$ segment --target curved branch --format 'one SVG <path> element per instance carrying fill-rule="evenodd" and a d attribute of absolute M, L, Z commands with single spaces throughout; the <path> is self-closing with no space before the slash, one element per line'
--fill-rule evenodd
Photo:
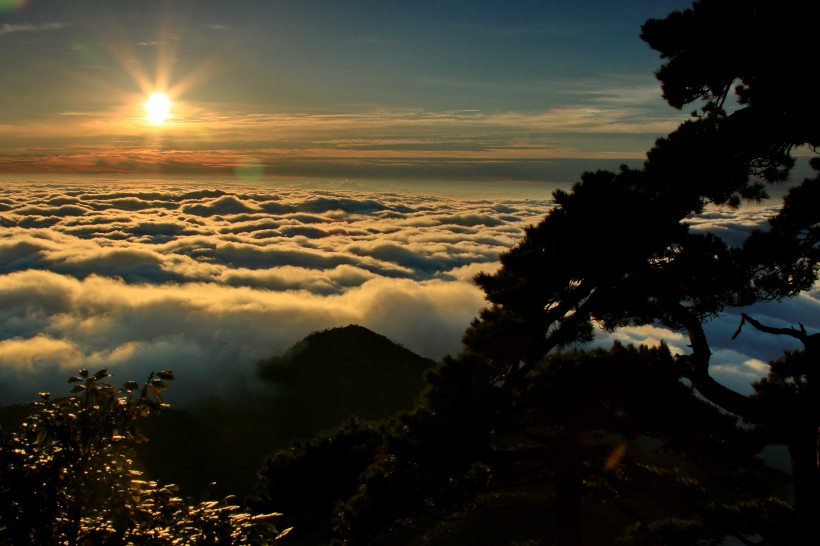
<path fill-rule="evenodd" d="M 503 384 L 503 389 L 510 389 L 522 378 L 531 372 L 540 361 L 551 351 L 562 344 L 572 340 L 572 332 L 584 321 L 590 319 L 592 306 L 600 298 L 601 290 L 594 287 L 585 288 L 587 284 L 583 283 L 572 293 L 572 297 L 566 305 L 563 301 L 560 307 L 560 311 L 548 311 L 548 324 L 554 324 L 561 317 L 566 317 L 562 323 L 550 334 L 543 339 L 535 351 L 512 369 Z M 569 309 L 574 309 L 574 313 L 567 317 Z"/>
<path fill-rule="evenodd" d="M 750 398 L 735 391 L 717 382 L 709 373 L 711 350 L 704 330 L 700 320 L 685 307 L 679 303 L 674 310 L 674 317 L 688 332 L 692 350 L 690 355 L 678 356 L 678 361 L 686 364 L 685 376 L 690 379 L 695 389 L 708 400 L 726 410 L 748 421 L 753 422 L 757 420 L 755 406 Z"/>
<path fill-rule="evenodd" d="M 739 335 L 745 322 L 747 322 L 759 331 L 775 335 L 786 335 L 797 339 L 802 342 L 805 346 L 810 337 L 807 332 L 804 326 L 801 323 L 799 331 L 793 327 L 787 328 L 777 328 L 765 325 L 754 319 L 743 312 L 741 321 L 737 329 L 732 337 L 733 340 Z"/>

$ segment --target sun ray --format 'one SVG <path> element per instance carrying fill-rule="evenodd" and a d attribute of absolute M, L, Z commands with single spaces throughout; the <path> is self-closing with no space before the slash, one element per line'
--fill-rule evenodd
<path fill-rule="evenodd" d="M 139 90 L 137 93 L 129 93 L 131 107 L 145 108 L 147 113 L 140 117 L 155 126 L 184 115 L 184 104 L 177 100 L 193 87 L 212 77 L 217 70 L 214 63 L 223 60 L 206 55 L 183 73 L 175 73 L 175 66 L 179 60 L 179 53 L 187 26 L 186 13 L 166 9 L 159 16 L 152 35 L 144 35 L 137 39 L 112 16 L 109 23 L 99 37 L 99 41 Z M 170 110 L 172 104 L 175 111 L 173 115 Z"/>

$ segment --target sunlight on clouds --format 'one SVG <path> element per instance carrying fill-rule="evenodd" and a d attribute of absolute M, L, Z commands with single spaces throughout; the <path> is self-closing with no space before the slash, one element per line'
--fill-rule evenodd
<path fill-rule="evenodd" d="M 731 348 L 727 348 L 723 345 L 729 336 L 716 335 L 713 326 L 707 323 L 707 329 L 713 350 L 711 360 L 710 373 L 719 382 L 740 393 L 749 394 L 753 391 L 752 384 L 763 377 L 768 373 L 769 366 L 763 361 Z M 690 353 L 688 337 L 684 333 L 657 326 L 643 325 L 644 326 L 622 328 L 610 333 L 603 332 L 591 345 L 605 347 L 614 341 L 629 345 L 646 345 L 652 347 L 665 343 L 668 347 L 672 355 L 684 355 Z"/>
<path fill-rule="evenodd" d="M 325 270 L 307 270 L 303 268 L 292 266 L 284 266 L 273 269 L 249 269 L 245 268 L 221 269 L 216 280 L 222 284 L 233 286 L 247 286 L 272 290 L 305 290 L 312 293 L 327 295 L 343 292 L 345 289 L 361 285 L 367 281 L 376 278 L 377 274 L 352 265 L 342 264 L 331 269 Z"/>
<path fill-rule="evenodd" d="M 347 292 L 342 298 L 346 307 L 356 310 L 360 324 L 389 337 L 424 356 L 438 359 L 445 353 L 456 353 L 460 348 L 460 337 L 469 322 L 484 304 L 483 293 L 471 283 L 454 281 L 427 281 L 423 283 L 416 283 L 406 280 L 377 279 Z"/>
<path fill-rule="evenodd" d="M 767 363 L 755 358 L 750 358 L 746 355 L 738 351 L 729 349 L 716 350 L 712 357 L 714 363 L 711 367 L 712 374 L 717 380 L 732 389 L 743 394 L 750 394 L 754 391 L 751 384 L 763 378 L 769 373 L 769 367 Z"/>
<path fill-rule="evenodd" d="M 278 292 L 241 287 L 206 285 L 196 283 L 163 285 L 127 284 L 119 280 L 92 275 L 81 281 L 46 272 L 35 275 L 21 272 L 5 276 L 14 282 L 2 287 L 2 293 L 32 293 L 43 284 L 71 284 L 71 300 L 37 326 L 49 335 L 31 332 L 32 338 L 4 340 L 0 346 L 0 365 L 23 371 L 45 371 L 49 366 L 63 368 L 82 366 L 120 368 L 127 365 L 130 373 L 145 373 L 158 365 L 157 352 L 164 354 L 163 361 L 178 371 L 180 378 L 228 368 L 241 375 L 252 373 L 254 362 L 273 354 L 279 354 L 311 331 L 355 322 L 378 331 L 427 356 L 438 357 L 445 352 L 456 352 L 460 334 L 482 305 L 482 295 L 476 287 L 466 282 L 429 281 L 421 283 L 405 279 L 373 279 L 340 295 L 325 296 L 305 291 Z M 38 304 L 32 302 L 18 302 L 16 319 L 25 321 L 27 312 Z M 3 327 L 8 328 L 14 317 L 5 316 Z M 16 314 L 12 305 L 5 305 L 8 314 Z"/>
<path fill-rule="evenodd" d="M 452 199 L 425 195 L 321 190 L 222 183 L 221 189 L 173 183 L 125 185 L 121 183 L 20 183 L 0 191 L 0 219 L 6 228 L 0 232 L 0 335 L 5 347 L 0 365 L 0 389 L 4 396 L 17 397 L 27 385 L 46 380 L 51 368 L 104 367 L 137 377 L 159 366 L 174 368 L 187 386 L 204 379 L 205 374 L 230 369 L 238 376 L 251 377 L 257 360 L 280 353 L 312 331 L 357 322 L 434 359 L 459 350 L 462 332 L 484 303 L 481 291 L 471 282 L 475 272 L 496 269 L 498 254 L 516 242 L 524 226 L 538 221 L 550 206 L 547 199 Z M 7 382 L 12 369 L 27 375 L 25 381 Z"/>
<path fill-rule="evenodd" d="M 436 358 L 459 351 L 461 334 L 486 302 L 472 280 L 476 273 L 497 271 L 499 255 L 518 241 L 527 225 L 537 223 L 552 206 L 546 191 L 539 197 L 464 198 L 411 193 L 361 191 L 353 184 L 338 186 L 222 183 L 218 186 L 176 181 L 138 182 L 58 179 L 41 183 L 11 182 L 0 188 L 0 333 L 0 395 L 9 400 L 26 400 L 58 371 L 82 366 L 106 367 L 136 379 L 157 368 L 173 368 L 185 385 L 180 399 L 211 375 L 231 370 L 234 377 L 252 378 L 256 361 L 278 354 L 313 331 L 356 323 L 388 336 L 421 355 Z M 706 325 L 714 353 L 714 370 L 718 380 L 745 390 L 767 370 L 765 362 L 789 347 L 782 339 L 747 330 L 735 341 L 730 340 L 742 310 L 729 310 Z M 689 352 L 685 335 L 657 326 L 648 325 L 600 333 L 593 345 L 606 347 L 615 340 L 631 344 L 667 344 L 674 355 Z M 816 330 L 819 305 L 817 291 L 778 304 L 755 307 L 759 319 L 788 326 L 799 320 Z M 759 207 L 711 214 L 697 229 L 718 230 L 728 225 L 741 232 L 766 219 Z"/>
<path fill-rule="evenodd" d="M 612 341 L 616 341 L 626 344 L 643 344 L 652 347 L 658 346 L 662 343 L 666 344 L 672 354 L 687 354 L 686 346 L 688 342 L 688 338 L 681 332 L 676 332 L 662 327 L 650 325 L 642 325 L 638 326 L 621 328 L 613 332 L 602 332 L 598 340 L 593 343 L 597 346 L 608 346 Z"/>
<path fill-rule="evenodd" d="M 508 161 L 525 168 L 527 162 L 552 158 L 641 159 L 654 140 L 674 129 L 680 120 L 675 116 L 654 119 L 632 105 L 592 103 L 557 107 L 539 112 L 423 111 L 404 110 L 333 114 L 250 114 L 238 112 L 208 112 L 201 107 L 179 101 L 169 91 L 168 98 L 174 102 L 174 117 L 164 108 L 147 121 L 141 105 L 156 88 L 152 86 L 141 94 L 123 93 L 124 105 L 99 112 L 64 112 L 60 125 L 29 121 L 0 127 L 0 146 L 5 149 L 0 164 L 6 171 L 99 172 L 138 172 L 142 171 L 234 173 L 242 181 L 257 181 L 263 171 L 312 175 L 319 162 L 351 162 L 358 172 L 377 172 L 378 162 L 398 162 L 406 167 L 446 161 L 469 162 Z M 609 141 L 604 147 L 592 143 L 598 134 Z M 71 147 L 59 147 L 58 140 L 72 140 Z M 81 144 L 75 141 L 78 134 L 85 135 Z"/>
<path fill-rule="evenodd" d="M 744 210 L 744 214 L 739 215 L 727 207 L 720 207 L 712 205 L 708 206 L 703 214 L 688 219 L 687 223 L 693 232 L 708 232 L 718 236 L 732 246 L 738 246 L 742 244 L 750 230 L 758 226 L 762 226 L 779 211 L 780 203 L 765 201 L 755 206 L 748 206 Z"/>
<path fill-rule="evenodd" d="M 60 339 L 55 339 L 43 334 L 39 334 L 34 337 L 26 339 L 12 339 L 0 340 L 0 366 L 5 371 L 10 369 L 16 372 L 52 371 L 51 368 L 57 368 L 65 370 L 84 366 L 84 356 L 74 343 Z"/>

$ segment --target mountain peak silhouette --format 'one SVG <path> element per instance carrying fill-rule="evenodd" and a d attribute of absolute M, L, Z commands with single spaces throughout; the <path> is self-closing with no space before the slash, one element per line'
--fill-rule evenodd
<path fill-rule="evenodd" d="M 351 325 L 314 332 L 293 346 L 281 356 L 268 359 L 258 363 L 259 378 L 278 385 L 283 397 L 291 403 L 296 403 L 307 412 L 334 417 L 336 424 L 341 413 L 371 419 L 384 418 L 400 410 L 412 408 L 423 387 L 423 372 L 436 363 L 416 354 L 386 337 L 359 325 Z"/>

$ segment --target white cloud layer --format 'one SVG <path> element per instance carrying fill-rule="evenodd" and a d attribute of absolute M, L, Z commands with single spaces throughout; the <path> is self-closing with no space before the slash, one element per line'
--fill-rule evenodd
<path fill-rule="evenodd" d="M 516 242 L 526 225 L 538 222 L 549 207 L 547 190 L 541 198 L 463 199 L 416 195 L 231 184 L 134 183 L 116 182 L 60 181 L 7 184 L 0 197 L 0 402 L 27 400 L 38 390 L 64 391 L 63 378 L 79 367 L 109 367 L 118 379 L 140 378 L 152 370 L 174 368 L 180 380 L 171 395 L 180 399 L 209 388 L 207 382 L 226 375 L 249 376 L 258 360 L 279 353 L 313 331 L 357 322 L 434 359 L 459 350 L 461 334 L 483 304 L 482 293 L 470 282 L 474 273 L 496 269 L 497 256 Z"/>
<path fill-rule="evenodd" d="M 462 332 L 484 304 L 482 294 L 470 281 L 477 272 L 495 270 L 499 254 L 520 239 L 523 227 L 538 222 L 550 207 L 547 189 L 533 198 L 511 191 L 508 196 L 460 198 L 401 192 L 395 193 L 259 184 L 55 180 L 5 183 L 0 196 L 0 404 L 30 400 L 37 390 L 65 391 L 64 378 L 80 367 L 111 369 L 117 380 L 140 379 L 153 370 L 173 368 L 180 379 L 170 395 L 177 402 L 214 390 L 214 381 L 250 377 L 258 360 L 280 353 L 311 332 L 355 322 L 387 336 L 432 359 L 459 351 Z M 766 372 L 764 362 L 781 354 L 789 340 L 745 330 L 737 341 L 729 341 L 740 319 L 733 310 L 708 325 L 720 380 L 747 392 L 750 381 Z M 817 290 L 779 305 L 767 304 L 753 309 L 759 319 L 783 326 L 800 323 L 817 330 L 820 305 Z M 772 212 L 763 207 L 731 212 L 713 211 L 693 224 L 693 229 L 713 231 L 735 242 Z M 687 350 L 682 334 L 646 325 L 601 336 L 597 342 L 668 343 L 676 353 Z"/>

